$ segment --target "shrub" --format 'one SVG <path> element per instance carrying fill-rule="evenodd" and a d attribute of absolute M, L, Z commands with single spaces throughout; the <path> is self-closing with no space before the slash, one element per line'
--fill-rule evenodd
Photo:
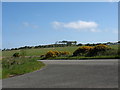
<path fill-rule="evenodd" d="M 64 51 L 60 51 L 60 56 L 65 56 L 70 54 L 70 52 Z"/>
<path fill-rule="evenodd" d="M 64 56 L 71 54 L 70 53 L 66 51 L 50 51 L 45 54 L 45 58 L 49 58 L 53 57 Z"/>
<path fill-rule="evenodd" d="M 90 50 L 94 48 L 91 46 L 82 46 L 80 47 L 76 50 L 73 52 L 73 56 L 84 55 L 88 53 L 89 51 Z"/>
<path fill-rule="evenodd" d="M 60 52 L 58 51 L 52 51 L 54 52 L 56 56 L 60 56 Z"/>
<path fill-rule="evenodd" d="M 45 56 L 46 58 L 55 57 L 57 56 L 55 52 L 54 51 L 51 51 L 47 52 Z"/>
<path fill-rule="evenodd" d="M 102 44 L 98 45 L 96 45 L 96 46 L 92 48 L 94 49 L 89 50 L 89 52 L 85 55 L 88 56 L 93 56 L 100 55 L 98 56 L 103 55 L 108 54 L 106 52 L 111 49 L 109 46 Z"/>
<path fill-rule="evenodd" d="M 39 56 L 42 58 L 46 56 L 44 55 Z"/>
<path fill-rule="evenodd" d="M 20 54 L 19 53 L 15 53 L 14 52 L 13 57 L 20 57 Z"/>
<path fill-rule="evenodd" d="M 109 47 L 109 46 L 102 44 L 98 44 L 100 45 L 92 46 L 82 46 L 78 48 L 78 49 L 73 52 L 73 56 L 80 56 L 78 55 L 85 56 L 93 56 L 100 55 L 98 56 L 107 54 L 109 53 L 105 53 L 112 48 Z M 112 51 L 111 53 L 113 53 Z"/>
<path fill-rule="evenodd" d="M 95 46 L 94 49 L 95 52 L 105 51 L 111 49 L 109 46 L 102 44 Z"/>

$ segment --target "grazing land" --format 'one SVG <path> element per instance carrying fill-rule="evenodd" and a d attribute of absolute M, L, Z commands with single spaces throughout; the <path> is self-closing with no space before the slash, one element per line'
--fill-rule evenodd
<path fill-rule="evenodd" d="M 49 51 L 51 50 L 64 51 L 68 51 L 72 54 L 74 51 L 75 50 L 79 47 L 77 46 L 69 46 L 67 47 L 58 47 L 48 48 L 44 48 L 30 49 L 24 49 L 26 52 L 26 56 L 39 56 L 45 54 Z M 3 57 L 10 57 L 16 52 L 20 52 L 23 50 L 13 50 L 9 51 L 3 51 L 2 54 Z"/>
<path fill-rule="evenodd" d="M 40 48 L 34 49 L 36 48 L 30 49 L 26 49 L 14 50 L 6 51 L 2 51 L 2 56 L 5 57 L 12 57 L 13 54 L 17 52 L 18 53 L 20 53 L 24 50 L 26 54 L 27 55 L 24 55 L 29 57 L 30 56 L 39 57 L 42 55 L 45 55 L 47 52 L 52 50 L 53 51 L 65 51 L 70 52 L 69 56 L 71 56 L 76 49 L 80 47 L 81 46 L 67 46 L 65 47 L 60 47 L 46 48 Z M 65 56 L 61 57 L 56 57 L 56 59 L 81 59 L 79 58 L 83 59 L 86 58 L 84 59 L 89 58 L 87 59 L 92 58 L 90 59 L 99 58 L 118 58 L 118 53 L 117 55 L 118 51 L 118 45 L 110 45 L 110 46 L 112 49 L 109 53 L 108 51 L 106 55 L 101 55 L 93 57 L 86 57 L 82 56 L 74 57 L 63 57 Z M 112 54 L 110 55 L 108 55 L 108 53 Z M 52 59 L 54 58 L 50 58 L 48 59 Z M 38 58 L 40 59 L 42 58 Z"/>
<path fill-rule="evenodd" d="M 76 49 L 80 47 L 81 46 L 67 46 L 69 47 L 65 46 L 67 47 L 60 47 L 46 48 L 39 48 L 33 49 L 35 48 L 31 49 L 24 49 L 26 52 L 26 56 L 39 56 L 44 54 L 51 50 L 63 51 L 67 51 L 70 52 L 71 55 Z M 16 52 L 21 52 L 23 49 L 19 50 L 15 50 L 7 51 L 2 51 L 2 56 L 5 57 L 10 57 Z M 116 50 L 118 50 L 118 45 L 110 45 L 110 47 Z"/>

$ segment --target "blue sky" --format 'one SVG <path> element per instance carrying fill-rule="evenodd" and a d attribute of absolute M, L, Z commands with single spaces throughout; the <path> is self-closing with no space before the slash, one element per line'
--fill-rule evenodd
<path fill-rule="evenodd" d="M 3 44 L 2 48 L 12 48 L 29 45 L 31 46 L 38 45 L 51 44 L 61 40 L 75 40 L 79 42 L 77 43 L 95 43 L 100 42 L 117 41 L 118 39 L 118 3 L 112 2 L 85 2 L 73 3 L 63 2 L 59 3 L 51 2 L 38 2 L 40 3 L 31 2 L 21 3 L 23 2 L 15 3 L 11 2 L 11 3 L 4 2 L 2 8 L 3 22 L 2 20 Z"/>

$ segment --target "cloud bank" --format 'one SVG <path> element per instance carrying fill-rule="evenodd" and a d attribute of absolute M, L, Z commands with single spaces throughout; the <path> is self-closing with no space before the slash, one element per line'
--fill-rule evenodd
<path fill-rule="evenodd" d="M 71 29 L 81 31 L 85 30 L 84 31 L 98 32 L 97 28 L 98 26 L 99 25 L 95 22 L 91 21 L 83 21 L 79 20 L 81 21 L 72 22 L 64 23 L 65 22 L 60 22 L 56 21 L 52 22 L 52 24 L 55 29 L 59 29 L 63 28 L 67 29 Z"/>

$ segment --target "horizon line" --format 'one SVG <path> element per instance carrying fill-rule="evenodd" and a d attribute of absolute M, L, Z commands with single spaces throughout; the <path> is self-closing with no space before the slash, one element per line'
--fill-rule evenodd
<path fill-rule="evenodd" d="M 1 48 L 1 50 L 6 49 L 18 48 L 28 46 L 32 47 L 42 45 L 40 46 L 44 45 L 42 46 L 47 45 L 51 45 L 56 43 L 50 43 L 52 44 L 48 43 L 48 44 L 44 44 L 34 45 L 27 45 L 15 47 L 7 48 Z M 95 42 L 91 43 L 93 42 L 89 43 L 91 42 L 86 43 L 80 42 L 77 41 L 77 44 L 89 44 L 87 43 L 91 44 L 104 43 L 109 43 L 107 42 L 116 43 L 120 41 L 120 40 L 116 41 L 112 41 L 102 42 Z M 66 39 L 65 41 L 67 41 Z M 64 41 L 64 40 L 63 39 L 63 41 Z M 72 40 L 71 39 L 71 41 L 72 41 Z M 74 41 L 75 41 L 75 40 L 74 39 Z"/>

